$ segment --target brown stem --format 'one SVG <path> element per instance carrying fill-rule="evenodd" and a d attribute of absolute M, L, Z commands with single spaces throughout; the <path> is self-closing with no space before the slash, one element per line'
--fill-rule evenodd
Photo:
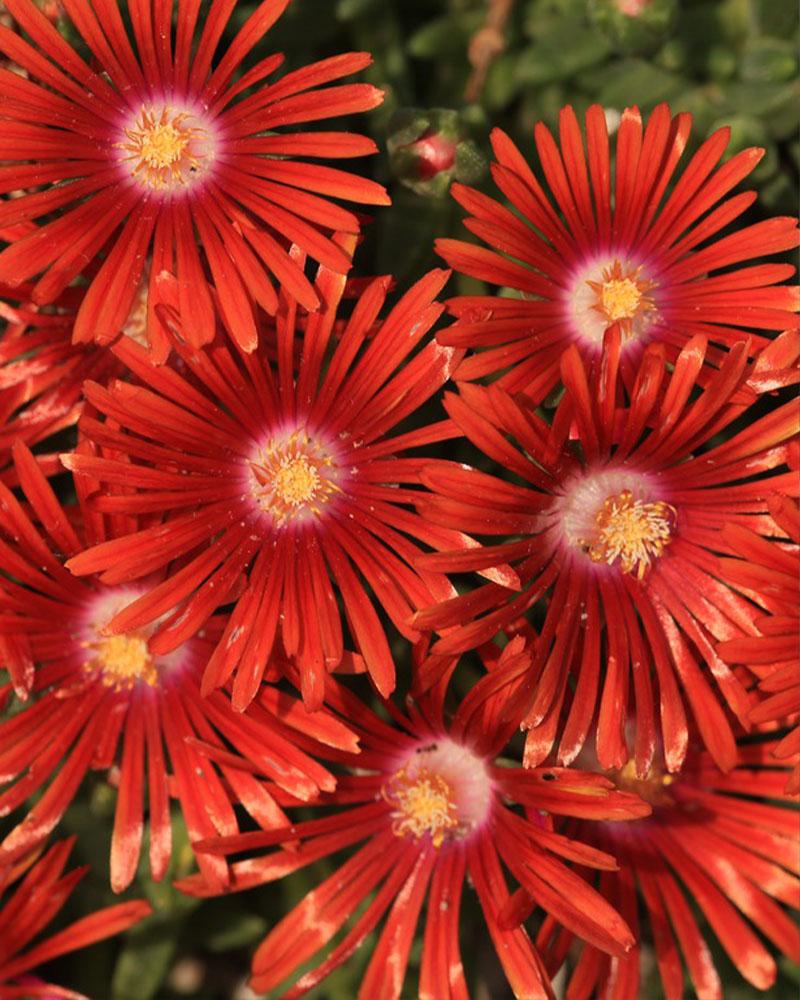
<path fill-rule="evenodd" d="M 506 48 L 505 29 L 515 0 L 488 0 L 488 9 L 484 24 L 476 32 L 469 43 L 468 56 L 472 69 L 465 91 L 465 99 L 470 102 L 477 100 L 483 88 L 491 62 Z"/>

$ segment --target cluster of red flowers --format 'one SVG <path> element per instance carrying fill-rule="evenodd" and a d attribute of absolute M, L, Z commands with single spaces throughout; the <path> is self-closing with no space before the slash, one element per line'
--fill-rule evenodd
<path fill-rule="evenodd" d="M 290 0 L 264 0 L 230 37 L 231 0 L 178 3 L 63 0 L 77 40 L 73 47 L 31 0 L 5 0 L 16 28 L 1 26 L 0 127 L 0 317 L 0 604 L 0 815 L 9 818 L 0 846 L 0 889 L 20 881 L 0 910 L 0 997 L 75 996 L 30 974 L 39 963 L 129 927 L 149 912 L 146 903 L 120 903 L 31 946 L 82 874 L 62 875 L 70 843 L 45 845 L 92 768 L 118 789 L 110 850 L 111 888 L 120 893 L 135 881 L 148 823 L 149 876 L 169 876 L 175 801 L 193 844 L 198 871 L 176 884 L 190 895 L 209 896 L 275 881 L 321 858 L 345 852 L 336 869 L 268 934 L 253 956 L 252 987 L 300 997 L 348 958 L 383 920 L 360 990 L 364 1000 L 400 998 L 422 910 L 420 997 L 459 1000 L 469 996 L 458 937 L 465 884 L 474 890 L 508 984 L 517 998 L 553 997 L 552 978 L 568 963 L 567 997 L 637 998 L 642 943 L 652 943 L 666 997 L 682 996 L 685 967 L 699 997 L 721 995 L 704 927 L 708 926 L 748 983 L 766 989 L 776 978 L 774 950 L 800 961 L 800 936 L 785 909 L 800 905 L 794 796 L 800 782 L 800 670 L 798 663 L 798 403 L 782 394 L 798 380 L 798 296 L 789 264 L 757 262 L 798 246 L 796 221 L 782 217 L 737 227 L 755 195 L 732 192 L 760 159 L 752 148 L 721 162 L 729 136 L 721 128 L 687 158 L 691 117 L 626 109 L 612 150 L 602 108 L 561 112 L 558 142 L 543 124 L 535 128 L 538 175 L 507 136 L 495 130 L 493 178 L 508 204 L 455 184 L 469 230 L 489 246 L 442 239 L 437 248 L 450 267 L 497 288 L 497 294 L 437 301 L 450 272 L 432 270 L 386 308 L 391 278 L 349 278 L 362 218 L 337 203 L 388 204 L 379 184 L 313 161 L 375 153 L 373 141 L 350 132 L 292 128 L 376 107 L 383 94 L 367 84 L 338 82 L 370 64 L 367 53 L 349 53 L 272 77 L 283 56 L 250 57 Z"/>

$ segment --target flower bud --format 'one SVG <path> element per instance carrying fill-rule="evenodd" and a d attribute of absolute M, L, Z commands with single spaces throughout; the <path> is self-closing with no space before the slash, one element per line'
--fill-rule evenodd
<path fill-rule="evenodd" d="M 484 169 L 484 161 L 475 144 L 466 137 L 466 128 L 458 112 L 447 109 L 403 109 L 395 113 L 390 123 L 390 133 L 387 143 L 392 173 L 405 185 L 420 195 L 437 197 L 446 193 L 452 180 L 471 182 L 478 178 Z"/>
<path fill-rule="evenodd" d="M 589 14 L 592 21 L 617 49 L 627 53 L 645 53 L 652 52 L 667 39 L 675 17 L 677 7 L 676 0 L 589 0 Z"/>

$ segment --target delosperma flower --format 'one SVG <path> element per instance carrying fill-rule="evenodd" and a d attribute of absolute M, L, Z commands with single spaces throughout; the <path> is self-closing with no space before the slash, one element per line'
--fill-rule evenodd
<path fill-rule="evenodd" d="M 776 964 L 762 937 L 794 962 L 800 961 L 800 931 L 787 908 L 800 909 L 800 860 L 797 849 L 797 814 L 783 791 L 787 770 L 774 768 L 774 742 L 739 746 L 738 766 L 728 775 L 721 774 L 707 753 L 691 751 L 680 774 L 671 775 L 656 767 L 646 778 L 637 778 L 633 761 L 612 777 L 619 785 L 652 803 L 653 815 L 625 824 L 599 824 L 568 820 L 559 828 L 561 832 L 612 854 L 619 861 L 619 871 L 600 873 L 598 888 L 630 923 L 639 938 L 653 941 L 658 971 L 666 1000 L 679 1000 L 684 994 L 684 965 L 696 997 L 722 997 L 723 987 L 707 940 L 715 936 L 740 974 L 756 989 L 767 989 L 776 981 Z M 611 992 L 619 1000 L 634 1000 L 642 995 L 642 948 L 636 947 L 623 957 L 610 957 L 589 944 L 583 946 L 571 971 L 565 995 L 571 1000 L 584 1000 Z M 548 954 L 548 966 L 553 973 L 565 956 L 572 934 L 556 930 L 551 920 L 538 940 Z M 523 899 L 516 899 L 518 920 L 527 912 Z"/>
<path fill-rule="evenodd" d="M 56 916 L 87 872 L 87 867 L 77 868 L 63 875 L 64 868 L 75 841 L 74 837 L 54 844 L 41 857 L 34 851 L 15 865 L 0 865 L 0 995 L 6 1000 L 14 1000 L 35 997 L 45 1000 L 85 1000 L 82 995 L 45 981 L 33 973 L 42 965 L 60 956 L 121 933 L 148 916 L 152 910 L 145 900 L 122 902 L 86 915 L 39 942 L 34 940 Z"/>
<path fill-rule="evenodd" d="M 86 379 L 103 380 L 123 373 L 124 368 L 110 352 L 94 344 L 72 345 L 72 336 L 76 314 L 85 290 L 77 287 L 67 288 L 51 306 L 42 309 L 31 302 L 32 286 L 27 282 L 14 288 L 0 284 L 0 318 L 6 325 L 0 344 L 0 474 L 10 473 L 11 449 L 15 441 L 24 441 L 30 448 L 47 442 L 59 432 L 76 424 L 83 407 L 83 383 Z M 40 455 L 40 462 L 50 475 L 62 470 L 57 454 L 51 452 Z M 135 338 L 144 332 L 136 317 L 130 317 L 120 331 Z"/>
<path fill-rule="evenodd" d="M 199 5 L 178 5 L 179 21 L 174 27 L 175 2 L 148 1 L 129 5 L 133 39 L 128 36 L 118 1 L 100 5 L 78 0 L 64 4 L 74 29 L 91 52 L 97 69 L 85 62 L 30 0 L 10 0 L 5 6 L 31 41 L 0 25 L 0 51 L 27 71 L 27 78 L 0 68 L 2 192 L 26 191 L 0 204 L 0 228 L 41 219 L 41 227 L 16 240 L 0 254 L 0 282 L 17 283 L 36 277 L 33 301 L 49 304 L 93 261 L 105 254 L 76 315 L 74 340 L 107 342 L 119 333 L 144 277 L 148 283 L 147 340 L 158 341 L 157 290 L 165 276 L 174 275 L 190 341 L 197 346 L 213 339 L 217 307 L 237 344 L 251 351 L 257 342 L 255 304 L 273 313 L 278 306 L 274 280 L 291 289 L 305 309 L 316 309 L 319 298 L 288 250 L 290 241 L 335 271 L 347 272 L 351 260 L 331 238 L 333 231 L 356 233 L 360 226 L 354 214 L 328 199 L 341 198 L 359 203 L 385 204 L 389 201 L 380 185 L 336 169 L 294 158 L 347 158 L 375 152 L 373 140 L 347 132 L 294 132 L 285 127 L 368 110 L 379 104 L 383 93 L 368 84 L 325 85 L 362 70 L 372 59 L 365 53 L 347 53 L 289 72 L 273 83 L 263 82 L 283 64 L 281 54 L 267 55 L 237 77 L 238 68 L 286 8 L 290 0 L 263 0 L 215 61 L 217 49 L 235 4 L 214 0 L 199 22 Z M 219 295 L 216 306 L 203 267 L 208 269 Z"/>
<path fill-rule="evenodd" d="M 586 113 L 584 137 L 572 107 L 563 108 L 559 117 L 559 146 L 543 122 L 535 126 L 534 137 L 545 184 L 541 185 L 520 151 L 500 129 L 493 130 L 493 179 L 515 211 L 470 188 L 455 184 L 451 192 L 470 214 L 464 225 L 489 248 L 450 239 L 437 240 L 437 250 L 455 271 L 520 292 L 521 296 L 460 296 L 447 304 L 460 321 L 439 333 L 441 343 L 475 350 L 460 365 L 456 377 L 470 380 L 497 374 L 508 391 L 524 391 L 538 402 L 558 383 L 560 357 L 573 344 L 587 360 L 598 357 L 606 330 L 615 325 L 622 336 L 622 371 L 633 372 L 649 342 L 663 343 L 670 362 L 690 339 L 700 333 L 710 341 L 705 365 L 718 368 L 727 349 L 748 337 L 754 349 L 765 346 L 769 333 L 798 327 L 799 289 L 783 284 L 795 271 L 791 264 L 750 262 L 796 248 L 800 239 L 795 219 L 783 216 L 724 232 L 755 201 L 755 192 L 730 193 L 756 166 L 765 151 L 751 147 L 720 163 L 731 134 L 727 127 L 714 132 L 679 172 L 691 128 L 690 114 L 672 116 L 666 104 L 655 107 L 645 125 L 637 107 L 625 109 L 615 141 L 616 157 L 612 157 L 603 108 L 594 104 Z"/>
<path fill-rule="evenodd" d="M 237 357 L 222 345 L 207 354 L 179 348 L 185 374 L 149 365 L 129 341 L 117 351 L 141 384 L 86 385 L 87 398 L 108 421 L 86 420 L 82 424 L 85 435 L 131 457 L 129 462 L 66 454 L 63 462 L 80 476 L 84 471 L 102 481 L 106 496 L 94 498 L 95 509 L 119 513 L 162 511 L 165 523 L 124 534 L 73 556 L 67 565 L 76 574 L 97 573 L 108 583 L 131 582 L 157 569 L 167 576 L 110 622 L 116 634 L 159 621 L 150 638 L 151 651 L 164 655 L 195 633 L 216 607 L 235 600 L 229 623 L 205 672 L 204 691 L 212 690 L 232 677 L 233 704 L 243 710 L 256 692 L 274 649 L 301 664 L 300 681 L 307 707 L 319 706 L 325 673 L 340 664 L 344 649 L 343 618 L 377 688 L 385 696 L 395 687 L 394 666 L 378 605 L 407 639 L 420 638 L 408 622 L 415 610 L 455 593 L 445 577 L 414 569 L 422 545 L 438 548 L 475 544 L 462 532 L 437 529 L 410 509 L 419 495 L 420 446 L 458 436 L 452 423 L 445 420 L 399 432 L 396 427 L 413 414 L 446 382 L 458 354 L 422 340 L 444 309 L 434 300 L 448 275 L 436 270 L 422 278 L 380 319 L 389 279 L 376 279 L 362 294 L 345 325 L 335 326 L 345 278 L 323 269 L 315 285 L 325 305 L 299 329 L 296 300 L 286 297 L 276 325 L 277 365 L 262 342 L 257 352 Z M 246 573 L 246 585 L 233 593 Z"/>
<path fill-rule="evenodd" d="M 611 331 L 600 363 L 588 369 L 575 346 L 565 353 L 561 368 L 566 390 L 550 425 L 522 398 L 516 401 L 498 387 L 461 386 L 461 395 L 448 395 L 445 408 L 466 436 L 507 473 L 503 479 L 452 463 L 422 470 L 422 479 L 438 496 L 419 500 L 419 511 L 437 524 L 481 534 L 512 536 L 512 540 L 465 552 L 433 553 L 420 558 L 420 566 L 445 572 L 482 570 L 509 562 L 520 579 L 516 590 L 491 582 L 415 616 L 420 628 L 434 627 L 443 634 L 433 651 L 448 655 L 483 643 L 531 608 L 544 603 L 544 621 L 534 660 L 532 697 L 520 707 L 520 721 L 529 730 L 527 760 L 539 764 L 556 747 L 560 764 L 573 762 L 595 724 L 599 761 L 604 768 L 621 767 L 631 755 L 625 730 L 626 711 L 632 710 L 636 766 L 646 774 L 660 743 L 670 771 L 679 770 L 688 744 L 687 706 L 710 753 L 723 769 L 734 766 L 736 749 L 728 711 L 747 727 L 752 703 L 746 679 L 738 678 L 714 651 L 717 641 L 757 635 L 754 617 L 769 606 L 769 580 L 743 598 L 719 570 L 716 555 L 733 551 L 722 529 L 736 523 L 766 536 L 778 530 L 768 510 L 768 497 L 774 490 L 798 491 L 797 477 L 785 465 L 798 431 L 798 408 L 789 402 L 737 429 L 733 422 L 748 409 L 742 399 L 748 376 L 747 347 L 736 344 L 699 392 L 695 380 L 705 361 L 706 339 L 694 337 L 668 368 L 662 345 L 650 345 L 628 381 L 622 373 L 620 332 Z M 717 444 L 716 435 L 728 428 L 727 440 Z"/>
<path fill-rule="evenodd" d="M 757 635 L 730 639 L 717 646 L 717 653 L 729 664 L 740 664 L 760 678 L 760 689 L 765 698 L 751 710 L 750 721 L 758 724 L 791 722 L 790 730 L 775 747 L 776 758 L 794 763 L 787 790 L 800 792 L 800 684 L 800 610 L 798 606 L 798 584 L 800 580 L 800 513 L 797 502 L 786 496 L 775 495 L 769 498 L 769 511 L 784 540 L 782 545 L 765 540 L 752 531 L 733 523 L 724 529 L 725 538 L 737 558 L 727 557 L 720 560 L 727 580 L 746 594 L 754 590 L 764 595 L 764 601 L 771 614 L 756 618 Z"/>
<path fill-rule="evenodd" d="M 325 701 L 353 725 L 360 738 L 360 755 L 333 754 L 343 771 L 335 791 L 318 799 L 325 816 L 297 823 L 281 833 L 247 834 L 196 845 L 217 855 L 292 843 L 294 851 L 278 850 L 231 864 L 231 890 L 239 890 L 271 881 L 321 858 L 364 843 L 269 933 L 254 955 L 252 985 L 257 992 L 271 991 L 327 945 L 331 949 L 283 995 L 288 998 L 302 996 L 350 957 L 385 917 L 358 994 L 359 998 L 401 998 L 410 949 L 423 905 L 427 901 L 419 995 L 440 1000 L 468 997 L 459 944 L 459 912 L 467 878 L 475 889 L 497 955 L 516 998 L 552 996 L 541 960 L 524 927 L 508 927 L 500 917 L 509 899 L 505 868 L 561 923 L 608 954 L 621 955 L 634 944 L 628 928 L 609 904 L 563 861 L 613 870 L 613 858 L 555 834 L 544 814 L 579 816 L 588 820 L 623 821 L 646 815 L 650 807 L 637 796 L 619 791 L 601 775 L 560 768 L 525 769 L 508 761 L 497 761 L 509 733 L 496 715 L 504 697 L 490 675 L 471 690 L 448 724 L 433 699 L 411 708 L 408 717 L 390 708 L 397 724 L 389 725 L 330 678 Z M 512 669 L 528 656 L 521 638 L 507 645 L 502 666 Z M 179 887 L 193 895 L 209 894 L 203 875 L 182 880 Z M 349 921 L 351 926 L 337 946 L 330 946 L 334 935 Z"/>
<path fill-rule="evenodd" d="M 0 865 L 29 850 L 56 826 L 90 769 L 118 769 L 118 791 L 111 845 L 111 885 L 118 892 L 135 877 L 148 813 L 151 875 L 156 881 L 164 877 L 171 855 L 172 829 L 170 798 L 178 800 L 188 829 L 194 838 L 237 831 L 234 806 L 240 803 L 261 826 L 268 827 L 287 822 L 271 793 L 251 772 L 255 766 L 294 798 L 309 799 L 335 786 L 334 776 L 293 743 L 297 730 L 354 750 L 356 741 L 343 724 L 321 712 L 311 718 L 294 699 L 266 687 L 248 717 L 235 712 L 222 692 L 200 697 L 200 677 L 225 621 L 211 620 L 205 635 L 192 637 L 167 655 L 152 655 L 148 649 L 146 628 L 123 635 L 107 634 L 106 623 L 143 593 L 141 585 L 106 585 L 93 576 L 75 580 L 63 566 L 64 557 L 106 537 L 108 522 L 90 511 L 86 495 L 92 485 L 84 478 L 77 511 L 62 508 L 29 451 L 21 445 L 15 446 L 16 470 L 32 512 L 28 515 L 10 491 L 0 483 L 0 654 L 20 697 L 34 696 L 13 715 L 0 721 L 0 815 L 21 814 L 20 819 L 0 843 Z M 242 770 L 226 762 L 213 766 L 201 747 L 235 748 L 248 762 Z M 216 859 L 204 859 L 201 865 L 210 882 L 223 886 L 227 868 Z M 29 797 L 42 788 L 45 792 L 32 804 Z M 8 685 L 0 685 L 4 702 Z"/>
<path fill-rule="evenodd" d="M 252 995 L 439 1000 L 642 1000 L 646 994 L 721 1000 L 734 967 L 752 989 L 784 993 L 800 953 L 796 791 L 800 790 L 800 676 L 797 591 L 800 550 L 800 291 L 794 282 L 798 220 L 781 215 L 791 166 L 789 21 L 769 9 L 745 38 L 727 0 L 703 0 L 684 24 L 677 0 L 447 1 L 444 20 L 401 0 L 226 0 L 0 0 L 0 1000 L 88 1000 L 84 996 L 240 995 L 250 951 Z M 644 62 L 652 52 L 657 82 L 695 77 L 690 98 L 698 123 L 740 109 L 698 138 L 690 113 L 650 104 Z M 130 938 L 63 962 L 64 953 L 126 931 L 150 912 L 144 901 L 97 908 L 137 884 L 159 912 Z M 47 844 L 60 827 L 101 870 L 68 902 L 85 869 L 65 873 L 72 840 Z M 493 185 L 479 185 L 482 115 L 508 106 L 491 131 Z M 413 273 L 435 235 L 448 269 Z M 731 46 L 701 35 L 725 11 Z M 621 90 L 636 77 L 646 110 L 624 106 Z M 467 106 L 456 111 L 446 89 L 467 76 Z M 464 211 L 465 239 L 450 238 L 456 201 Z M 556 60 L 557 87 L 530 88 Z M 617 107 L 586 106 L 592 87 Z M 529 144 L 517 129 L 542 114 Z M 581 108 L 551 106 L 556 89 Z M 246 901 L 210 898 L 255 889 Z"/>

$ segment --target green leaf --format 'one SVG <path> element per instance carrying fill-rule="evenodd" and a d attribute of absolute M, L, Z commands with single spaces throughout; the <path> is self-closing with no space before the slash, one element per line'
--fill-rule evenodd
<path fill-rule="evenodd" d="M 797 56 L 794 44 L 790 41 L 771 38 L 757 38 L 750 41 L 744 50 L 740 64 L 739 73 L 741 80 L 750 83 L 777 83 L 793 79 L 797 71 Z"/>
<path fill-rule="evenodd" d="M 757 185 L 761 185 L 774 177 L 778 170 L 780 164 L 778 152 L 775 144 L 771 142 L 765 143 L 765 155 L 754 170 L 750 176 L 750 180 Z"/>
<path fill-rule="evenodd" d="M 497 110 L 505 108 L 519 92 L 521 84 L 516 71 L 518 59 L 514 56 L 508 55 L 500 55 L 490 66 L 483 92 L 482 99 L 487 108 L 491 110 Z"/>
<path fill-rule="evenodd" d="M 588 81 L 595 81 L 599 88 L 597 98 L 603 105 L 620 109 L 635 104 L 647 109 L 660 102 L 672 100 L 680 93 L 684 85 L 680 77 L 641 59 L 627 59 L 615 64 L 603 74 L 603 78 L 589 76 L 581 80 L 585 87 Z M 591 83 L 586 89 L 592 90 Z"/>
<path fill-rule="evenodd" d="M 466 60 L 466 46 L 471 35 L 481 26 L 483 18 L 482 12 L 476 11 L 469 14 L 465 13 L 442 17 L 428 23 L 418 30 L 409 38 L 407 46 L 410 54 L 420 59 L 441 59 L 451 54 L 457 54 Z"/>
<path fill-rule="evenodd" d="M 689 50 L 684 39 L 673 37 L 668 40 L 654 57 L 655 64 L 670 72 L 684 72 L 689 59 Z M 734 67 L 734 73 L 736 62 L 735 57 L 733 57 Z"/>
<path fill-rule="evenodd" d="M 728 80 L 736 74 L 737 66 L 737 55 L 730 47 L 723 45 L 713 45 L 708 48 L 705 61 L 705 66 L 712 79 L 720 81 Z"/>
<path fill-rule="evenodd" d="M 456 152 L 455 177 L 458 181 L 468 184 L 474 184 L 485 174 L 487 167 L 486 158 L 476 144 L 470 141 L 463 141 L 458 144 Z"/>
<path fill-rule="evenodd" d="M 796 194 L 794 185 L 786 173 L 779 173 L 763 187 L 759 194 L 759 201 L 771 212 L 778 214 L 790 214 L 796 210 Z"/>
<path fill-rule="evenodd" d="M 220 952 L 247 947 L 265 936 L 268 925 L 266 920 L 256 914 L 238 912 L 234 911 L 221 927 L 215 927 L 205 939 L 205 944 L 211 952 Z"/>
<path fill-rule="evenodd" d="M 668 37 L 677 13 L 677 0 L 652 0 L 635 16 L 624 13 L 620 8 L 618 0 L 589 0 L 588 10 L 592 22 L 603 35 L 611 41 L 615 48 L 629 54 L 645 54 L 651 52 Z"/>
<path fill-rule="evenodd" d="M 729 154 L 735 153 L 752 146 L 766 146 L 768 139 L 766 127 L 759 119 L 745 115 L 738 115 L 733 117 L 725 116 L 719 119 L 712 125 L 710 130 L 713 131 L 727 125 L 731 131 L 731 136 L 728 149 Z"/>
<path fill-rule="evenodd" d="M 800 82 L 793 81 L 788 83 L 776 83 L 748 84 L 733 82 L 726 88 L 724 106 L 718 109 L 718 115 L 722 116 L 740 114 L 760 118 L 766 125 L 771 135 L 777 138 L 788 138 L 797 132 L 797 108 L 800 103 Z"/>
<path fill-rule="evenodd" d="M 336 16 L 340 21 L 345 21 L 361 17 L 367 14 L 374 13 L 380 6 L 380 0 L 339 0 L 336 9 Z"/>
<path fill-rule="evenodd" d="M 156 916 L 131 932 L 115 966 L 111 986 L 112 1000 L 150 1000 L 157 995 L 170 967 L 176 948 L 180 923 L 173 920 L 160 920 Z"/>
<path fill-rule="evenodd" d="M 538 37 L 537 43 L 522 52 L 516 64 L 516 80 L 523 86 L 539 85 L 568 78 L 605 60 L 611 52 L 610 43 L 595 30 L 579 22 L 558 22 L 549 30 Z"/>
<path fill-rule="evenodd" d="M 753 5 L 756 17 L 763 34 L 785 39 L 790 37 L 797 32 L 800 25 L 800 9 L 797 4 L 778 0 L 753 0 Z"/>

